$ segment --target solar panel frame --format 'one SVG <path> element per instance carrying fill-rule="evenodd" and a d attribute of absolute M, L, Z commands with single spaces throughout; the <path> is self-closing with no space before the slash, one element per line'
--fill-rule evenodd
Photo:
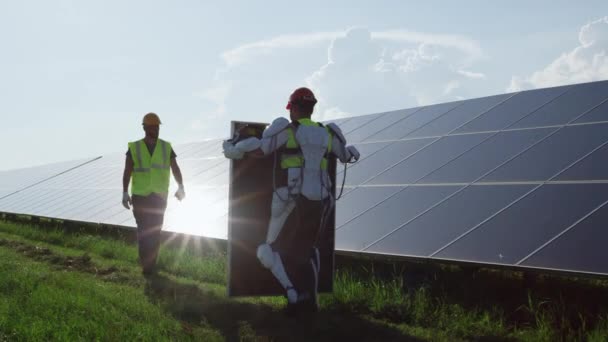
<path fill-rule="evenodd" d="M 485 140 L 473 148 L 434 171 L 416 183 L 422 184 L 443 183 L 469 183 L 477 180 L 483 175 L 495 167 L 515 156 L 529 147 L 543 139 L 557 128 L 537 128 L 539 129 L 505 131 L 499 132 Z"/>
<path fill-rule="evenodd" d="M 409 133 L 406 137 L 423 137 L 444 136 L 451 133 L 511 98 L 514 94 L 503 94 L 474 99 L 465 101 L 460 105 L 454 108 L 447 113 L 432 120 L 424 125 Z"/>
<path fill-rule="evenodd" d="M 411 109 L 399 110 L 378 114 L 377 118 L 356 129 L 349 132 L 348 135 L 347 143 L 357 143 L 364 142 L 368 138 L 388 127 L 398 121 L 402 120 L 406 117 L 413 114 L 421 108 L 409 108 Z"/>
<path fill-rule="evenodd" d="M 432 256 L 446 259 L 461 260 L 469 260 L 479 263 L 487 263 L 516 265 L 518 261 L 558 234 L 566 228 L 602 203 L 608 200 L 608 184 L 603 184 L 600 190 L 595 184 L 584 186 L 577 184 L 544 184 L 533 189 L 504 210 L 496 214 L 476 229 L 459 237 L 457 241 L 445 246 L 438 252 L 434 252 Z M 536 204 L 547 203 L 547 199 L 556 210 L 547 209 L 543 210 Z M 531 222 L 537 223 L 532 230 L 528 229 L 525 234 L 521 234 L 523 228 L 529 227 Z M 520 226 L 514 219 L 526 219 L 526 226 Z M 494 239 L 486 239 L 489 233 Z M 484 240 L 481 244 L 474 241 Z M 565 193 L 569 196 L 558 196 Z"/>
<path fill-rule="evenodd" d="M 370 178 L 363 184 L 387 185 L 416 183 L 436 170 L 467 152 L 492 136 L 492 133 L 480 133 L 476 134 L 446 136 L 434 140 L 429 144 L 412 154 L 392 165 L 382 172 Z M 436 153 L 445 153 L 445 159 L 438 158 Z M 421 169 L 421 165 L 427 167 Z M 457 143 L 462 143 L 461 147 Z"/>
<path fill-rule="evenodd" d="M 608 122 L 608 98 L 591 110 L 573 122 L 575 123 L 581 123 Z"/>
<path fill-rule="evenodd" d="M 509 202 L 531 189 L 533 185 L 526 184 L 504 185 L 476 185 L 460 189 L 416 217 L 404 223 L 389 234 L 363 249 L 365 251 L 399 255 L 400 251 L 395 251 L 395 245 L 399 249 L 408 251 L 408 255 L 413 256 L 427 257 L 433 252 L 453 239 L 469 227 L 481 221 L 502 208 Z M 463 210 L 465 208 L 475 206 L 476 210 Z M 450 222 L 439 223 L 446 220 Z M 495 190 L 500 190 L 501 194 Z"/>
<path fill-rule="evenodd" d="M 512 124 L 509 128 L 524 128 L 537 127 L 558 126 L 574 122 L 579 118 L 591 111 L 602 103 L 608 100 L 608 81 L 601 82 L 582 84 L 575 87 L 570 87 L 563 95 L 548 103 L 532 113 Z M 575 109 L 571 107 L 577 106 Z"/>
<path fill-rule="evenodd" d="M 454 131 L 454 133 L 464 133 L 487 132 L 499 131 L 504 130 L 510 127 L 515 123 L 532 114 L 541 108 L 561 97 L 569 90 L 571 86 L 562 86 L 558 87 L 548 88 L 531 91 L 525 91 L 517 93 L 499 105 L 484 113 L 475 119 Z"/>
<path fill-rule="evenodd" d="M 595 148 L 604 141 L 608 140 L 608 124 L 588 124 L 590 125 L 564 126 L 559 128 L 535 144 L 527 151 L 519 155 L 511 161 L 482 179 L 481 181 L 488 182 L 515 181 L 542 181 L 547 179 L 570 164 L 574 160 L 578 160 L 580 156 L 590 149 Z M 576 139 L 585 131 L 585 139 Z M 548 153 L 548 152 L 559 149 L 559 153 Z"/>
<path fill-rule="evenodd" d="M 608 219 L 608 203 L 605 202 L 538 248 L 515 264 L 519 266 L 534 267 L 548 269 L 560 269 L 572 272 L 583 272 L 605 275 L 608 269 L 608 251 L 605 247 L 605 233 L 604 224 Z M 575 234 L 581 235 L 580 232 L 586 230 L 593 230 L 595 232 L 582 234 L 582 236 L 572 237 Z M 593 225 L 593 220 L 598 221 Z M 581 259 L 581 254 L 584 255 Z M 590 262 L 593 263 L 590 267 Z M 579 248 L 583 246 L 586 248 Z"/>
<path fill-rule="evenodd" d="M 336 229 L 336 247 L 345 250 L 363 250 L 370 244 L 391 231 L 412 217 L 416 217 L 430 207 L 452 193 L 458 190 L 460 186 L 445 185 L 447 186 L 425 187 L 429 189 L 420 189 L 423 187 L 412 186 L 404 187 L 394 194 L 390 196 L 376 205 L 366 210 L 340 227 Z M 350 238 L 339 239 L 338 236 L 344 236 L 348 234 L 352 234 L 353 230 L 357 235 Z M 367 227 L 374 227 L 374 231 L 370 231 Z M 377 217 L 382 217 L 384 220 L 378 221 Z M 391 211 L 391 208 L 399 209 Z M 347 243 L 350 245 L 346 248 Z"/>
<path fill-rule="evenodd" d="M 404 118 L 396 122 L 388 128 L 373 135 L 365 139 L 365 141 L 389 141 L 401 139 L 411 132 L 422 126 L 437 117 L 444 115 L 462 103 L 463 102 L 449 102 L 451 103 L 446 103 L 423 107 L 419 110 Z"/>

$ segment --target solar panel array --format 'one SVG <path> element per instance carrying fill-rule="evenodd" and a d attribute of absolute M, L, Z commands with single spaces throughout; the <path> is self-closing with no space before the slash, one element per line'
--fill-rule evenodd
<path fill-rule="evenodd" d="M 336 228 L 336 249 L 351 252 L 549 269 L 608 275 L 608 251 L 603 247 L 608 236 L 604 227 L 608 213 L 608 110 L 608 81 L 597 82 L 527 91 L 336 120 L 350 142 L 356 145 L 362 153 L 361 160 L 346 170 L 346 188 L 337 205 Z M 0 198 L 0 211 L 129 226 L 134 226 L 132 215 L 120 205 L 123 153 L 103 157 L 38 184 Z M 226 239 L 229 162 L 221 154 L 221 141 L 215 140 L 175 146 L 186 184 L 187 198 L 184 202 L 169 201 L 164 229 Z M 20 172 L 3 172 L 18 179 Z M 27 172 L 44 174 L 42 169 L 33 169 Z M 342 179 L 344 173 L 342 168 L 337 180 Z"/>
<path fill-rule="evenodd" d="M 109 224 L 130 227 L 136 227 L 132 212 L 122 207 L 122 180 L 125 158 L 124 152 L 108 155 L 53 177 L 34 186 L 30 186 L 0 200 L 0 211 L 85 222 Z M 228 189 L 228 178 L 227 173 L 229 162 L 221 154 L 221 141 L 216 140 L 180 145 L 175 147 L 184 179 L 187 181 L 187 199 L 182 202 L 173 199 L 168 202 L 165 219 L 165 229 L 217 238 L 226 238 Z M 13 178 L 19 178 L 21 174 L 37 174 L 38 168 L 23 170 L 7 171 L 3 172 Z M 172 179 L 170 190 L 172 194 L 177 188 Z"/>
<path fill-rule="evenodd" d="M 85 164 L 96 160 L 98 158 L 90 158 L 92 159 L 79 160 L 64 162 L 50 164 L 42 166 L 16 170 L 4 171 L 0 171 L 0 199 L 13 195 L 17 192 L 45 181 Z"/>

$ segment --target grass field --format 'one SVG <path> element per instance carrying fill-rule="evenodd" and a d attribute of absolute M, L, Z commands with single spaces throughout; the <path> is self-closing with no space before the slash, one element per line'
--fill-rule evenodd
<path fill-rule="evenodd" d="M 226 255 L 220 251 L 196 251 L 162 248 L 159 262 L 161 273 L 152 280 L 142 277 L 137 264 L 136 246 L 115 239 L 85 234 L 68 234 L 60 229 L 41 229 L 35 226 L 0 221 L 0 340 L 53 340 L 156 341 L 160 340 L 235 341 L 333 341 L 337 340 L 428 341 L 604 341 L 608 340 L 608 312 L 605 308 L 607 284 L 599 280 L 539 278 L 531 285 L 513 272 L 481 270 L 470 272 L 447 267 L 430 272 L 411 272 L 395 266 L 380 269 L 364 262 L 340 266 L 336 273 L 334 294 L 322 295 L 320 314 L 292 319 L 283 314 L 285 299 L 280 297 L 233 299 L 225 296 Z"/>

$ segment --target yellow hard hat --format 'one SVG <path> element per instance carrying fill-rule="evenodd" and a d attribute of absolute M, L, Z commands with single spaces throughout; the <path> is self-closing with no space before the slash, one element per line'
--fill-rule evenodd
<path fill-rule="evenodd" d="M 142 124 L 147 125 L 160 125 L 161 123 L 159 116 L 156 114 L 151 112 L 149 113 L 148 113 L 143 117 Z"/>

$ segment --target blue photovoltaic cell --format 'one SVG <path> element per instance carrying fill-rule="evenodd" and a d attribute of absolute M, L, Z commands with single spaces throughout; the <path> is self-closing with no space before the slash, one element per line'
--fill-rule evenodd
<path fill-rule="evenodd" d="M 336 226 L 338 228 L 347 223 L 361 213 L 371 208 L 402 189 L 402 187 L 361 187 L 355 189 L 342 197 L 336 204 Z"/>
<path fill-rule="evenodd" d="M 13 201 L 13 204 L 19 207 L 13 207 L 12 209 L 18 208 L 22 211 L 30 213 L 35 213 L 44 208 L 48 208 L 51 201 L 60 201 L 65 200 L 70 193 L 70 189 L 44 189 L 36 188 L 24 191 L 16 196 L 11 196 L 10 201 Z"/>
<path fill-rule="evenodd" d="M 405 188 L 392 197 L 371 209 L 363 213 L 345 225 L 336 230 L 336 247 L 345 250 L 361 250 L 368 245 L 381 238 L 404 223 L 447 196 L 461 188 L 457 186 L 435 186 L 433 187 L 409 187 Z"/>
<path fill-rule="evenodd" d="M 376 115 L 376 118 L 372 120 L 368 123 L 346 134 L 346 138 L 348 143 L 364 141 L 369 137 L 385 129 L 396 122 L 403 119 L 419 110 L 419 108 L 411 108 L 413 109 L 400 110 Z"/>
<path fill-rule="evenodd" d="M 100 202 L 98 206 L 90 211 L 87 220 L 91 222 L 105 222 L 105 218 L 111 217 L 120 213 L 127 210 L 123 207 L 121 202 L 114 197 L 113 197 Z"/>
<path fill-rule="evenodd" d="M 391 142 L 375 142 L 373 143 L 358 143 L 354 144 L 354 145 L 360 153 L 360 157 L 359 162 L 361 162 L 365 159 L 373 155 L 380 150 L 391 144 Z"/>
<path fill-rule="evenodd" d="M 604 102 L 587 113 L 575 121 L 574 123 L 582 123 L 597 122 L 601 122 L 608 121 L 608 97 Z"/>
<path fill-rule="evenodd" d="M 45 180 L 50 179 L 64 172 L 67 172 L 82 165 L 92 162 L 95 158 L 91 158 L 87 159 L 81 159 L 72 161 L 55 163 L 42 166 L 4 171 L 0 171 L 0 190 L 5 194 L 0 197 L 0 199 L 17 191 Z"/>
<path fill-rule="evenodd" d="M 564 127 L 525 152 L 488 175 L 481 180 L 485 182 L 508 181 L 544 181 L 549 179 L 599 146 L 608 141 L 608 124 L 596 124 L 592 125 Z"/>
<path fill-rule="evenodd" d="M 457 260 L 463 260 L 484 263 L 515 264 L 555 236 L 599 206 L 608 199 L 608 184 L 549 184 L 542 186 L 466 235 L 451 245 L 435 255 L 435 257 Z"/>
<path fill-rule="evenodd" d="M 420 137 L 439 136 L 447 134 L 453 131 L 494 107 L 511 96 L 511 94 L 500 95 L 487 97 L 466 101 L 461 105 L 455 108 L 445 115 L 439 117 L 407 135 L 407 137 Z"/>
<path fill-rule="evenodd" d="M 521 266 L 528 266 L 571 271 L 578 272 L 590 272 L 595 273 L 608 274 L 608 248 L 606 248 L 606 241 L 608 241 L 608 231 L 606 228 L 606 222 L 608 222 L 608 206 L 605 205 L 595 212 L 523 262 Z"/>
<path fill-rule="evenodd" d="M 544 138 L 557 129 L 555 128 L 537 129 L 499 132 L 457 158 L 448 163 L 422 179 L 417 183 L 467 183 L 475 181 L 480 177 L 494 169 Z"/>
<path fill-rule="evenodd" d="M 366 116 L 361 116 L 353 117 L 349 120 L 348 121 L 338 125 L 344 135 L 346 135 L 350 132 L 356 130 L 377 117 L 376 115 L 364 115 Z"/>
<path fill-rule="evenodd" d="M 359 169 L 359 165 L 363 163 L 365 159 L 373 155 L 380 150 L 390 144 L 390 142 L 378 142 L 374 143 L 368 143 L 354 144 L 360 153 L 360 158 L 358 162 L 353 164 L 346 164 L 337 163 L 336 178 L 336 184 L 341 186 L 343 181 L 345 170 L 347 180 L 344 182 L 346 186 L 351 186 L 354 184 L 358 185 L 362 182 L 361 178 L 365 178 L 367 173 L 363 168 Z M 347 193 L 348 189 L 344 189 L 345 193 Z M 355 171 L 353 172 L 353 167 Z"/>
<path fill-rule="evenodd" d="M 359 185 L 407 157 L 412 155 L 432 142 L 434 139 L 417 139 L 413 140 L 398 141 L 394 142 L 382 149 L 353 165 L 348 168 L 346 182 L 347 185 Z"/>
<path fill-rule="evenodd" d="M 469 150 L 492 135 L 484 132 L 484 134 L 477 134 L 453 136 L 446 136 L 429 145 L 423 149 L 386 171 L 370 180 L 368 184 L 404 184 L 413 183 Z"/>
<path fill-rule="evenodd" d="M 460 102 L 452 102 L 450 103 L 440 104 L 421 108 L 421 109 L 399 121 L 398 121 L 385 129 L 367 138 L 366 141 L 374 141 L 393 140 L 402 138 L 427 123 L 440 116 L 445 114 L 462 103 Z"/>
<path fill-rule="evenodd" d="M 557 181 L 573 181 L 596 180 L 608 180 L 608 145 L 605 145 L 573 166 L 562 172 L 559 176 L 554 179 Z"/>
<path fill-rule="evenodd" d="M 366 251 L 399 255 L 420 256 L 428 256 L 468 230 L 481 222 L 533 188 L 533 185 L 503 185 L 501 186 L 469 186 L 444 202 L 427 212 L 367 249 Z"/>
<path fill-rule="evenodd" d="M 455 131 L 455 133 L 465 133 L 502 130 L 537 110 L 546 104 L 558 98 L 568 90 L 570 86 L 559 87 L 520 92 L 508 99 Z"/>
<path fill-rule="evenodd" d="M 564 95 L 549 103 L 525 118 L 512 125 L 510 128 L 537 127 L 566 124 L 594 108 L 608 98 L 608 81 L 604 81 L 578 85 L 570 88 Z"/>

